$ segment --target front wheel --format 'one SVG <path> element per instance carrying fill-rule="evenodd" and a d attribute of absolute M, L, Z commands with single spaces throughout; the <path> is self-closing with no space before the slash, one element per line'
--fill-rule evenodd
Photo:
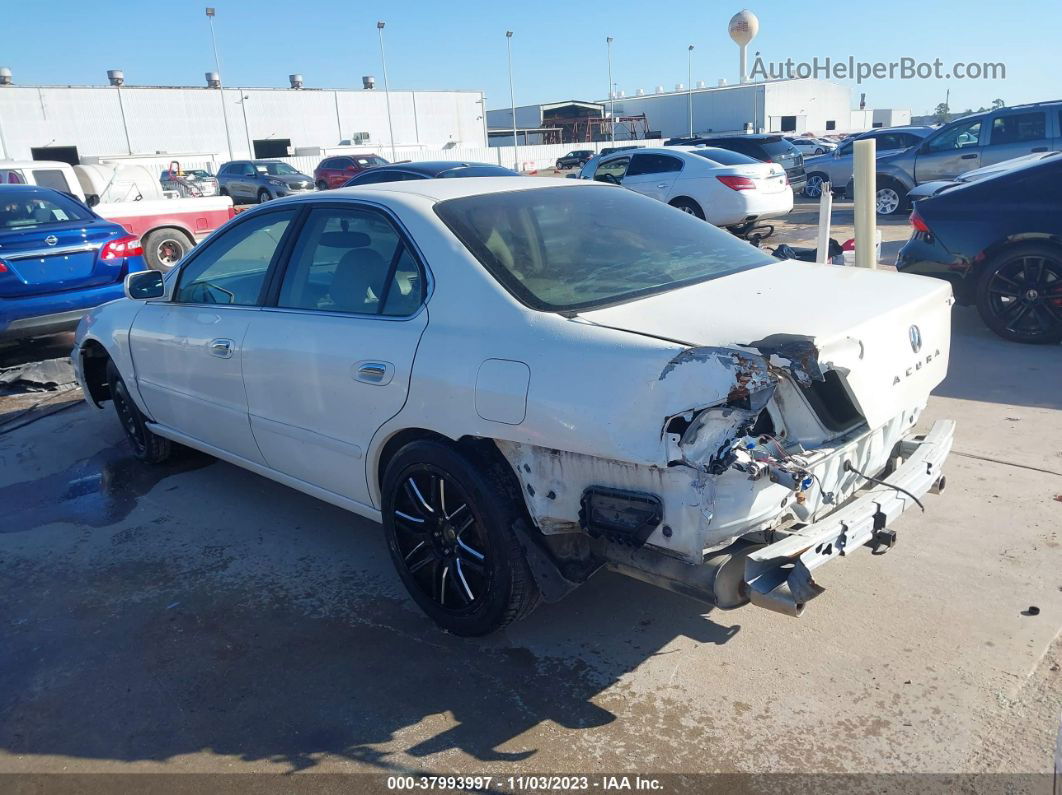
<path fill-rule="evenodd" d="M 877 214 L 883 216 L 891 215 L 901 211 L 904 207 L 907 191 L 897 183 L 890 180 L 879 183 L 875 200 Z"/>
<path fill-rule="evenodd" d="M 823 186 L 827 180 L 824 174 L 818 173 L 814 173 L 807 176 L 806 182 L 803 191 L 804 196 L 808 198 L 816 199 L 821 196 Z"/>
<path fill-rule="evenodd" d="M 327 183 L 323 180 L 317 180 L 316 186 L 318 191 L 324 191 L 328 189 Z"/>
<path fill-rule="evenodd" d="M 1000 337 L 1015 342 L 1037 344 L 1054 344 L 1062 341 L 1062 251 L 1043 244 L 1031 243 L 1014 246 L 1002 252 L 987 263 L 978 280 L 977 295 L 977 308 L 986 325 Z"/>
<path fill-rule="evenodd" d="M 172 453 L 172 442 L 155 434 L 146 427 L 146 419 L 132 399 L 124 382 L 113 361 L 108 361 L 106 373 L 112 400 L 119 420 L 136 458 L 147 463 L 160 463 L 168 459 Z"/>
<path fill-rule="evenodd" d="M 444 629 L 461 636 L 484 636 L 531 612 L 539 599 L 538 591 L 513 528 L 523 515 L 523 503 L 500 464 L 476 460 L 448 444 L 424 439 L 404 446 L 388 464 L 383 480 L 383 522 L 392 559 L 407 590 L 424 612 Z"/>
<path fill-rule="evenodd" d="M 263 204 L 267 202 L 272 198 L 270 194 L 267 190 L 263 189 L 259 191 L 257 196 L 257 200 L 259 204 Z"/>

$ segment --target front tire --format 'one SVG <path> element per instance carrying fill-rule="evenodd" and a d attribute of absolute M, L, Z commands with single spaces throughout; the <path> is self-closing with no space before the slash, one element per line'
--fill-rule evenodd
<path fill-rule="evenodd" d="M 1062 251 L 1051 246 L 1028 242 L 1005 249 L 987 263 L 981 273 L 977 285 L 977 308 L 984 322 L 994 333 L 1009 341 L 1031 344 L 1056 344 L 1062 340 Z"/>
<path fill-rule="evenodd" d="M 106 375 L 116 413 L 136 458 L 147 463 L 158 464 L 168 459 L 172 453 L 172 442 L 155 434 L 146 427 L 146 419 L 130 396 L 126 385 L 113 361 L 108 361 Z"/>
<path fill-rule="evenodd" d="M 324 191 L 328 189 L 327 183 L 323 180 L 317 180 L 316 186 L 318 191 Z"/>
<path fill-rule="evenodd" d="M 259 204 L 263 204 L 267 202 L 272 198 L 270 194 L 267 190 L 263 189 L 258 192 L 257 197 L 257 201 Z"/>
<path fill-rule="evenodd" d="M 879 180 L 875 201 L 876 205 L 876 213 L 881 216 L 889 216 L 903 211 L 906 205 L 907 191 L 898 183 L 890 179 Z"/>
<path fill-rule="evenodd" d="M 167 272 L 180 262 L 194 244 L 181 230 L 170 228 L 166 228 L 153 231 L 146 236 L 142 242 L 145 260 L 149 268 L 163 272 Z"/>
<path fill-rule="evenodd" d="M 446 443 L 423 439 L 402 447 L 389 462 L 383 480 L 383 521 L 391 557 L 408 592 L 426 614 L 441 627 L 459 636 L 487 635 L 532 612 L 540 595 L 513 527 L 526 513 L 519 494 L 501 462 L 482 460 Z"/>
<path fill-rule="evenodd" d="M 807 175 L 806 183 L 802 191 L 804 196 L 808 198 L 815 199 L 820 198 L 823 184 L 827 182 L 828 178 L 825 174 L 818 172 Z"/>

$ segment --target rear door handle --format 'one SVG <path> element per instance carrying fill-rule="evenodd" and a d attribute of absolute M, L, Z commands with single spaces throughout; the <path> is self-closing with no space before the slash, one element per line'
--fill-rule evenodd
<path fill-rule="evenodd" d="M 658 184 L 656 187 L 659 189 L 664 189 L 668 187 L 667 183 L 661 183 L 663 184 Z"/>
<path fill-rule="evenodd" d="M 353 378 L 360 382 L 375 385 L 386 385 L 392 380 L 394 373 L 394 365 L 388 362 L 373 360 L 364 360 L 356 363 L 353 368 Z"/>
<path fill-rule="evenodd" d="M 977 154 L 973 153 L 969 153 L 971 154 L 967 154 L 961 155 L 961 159 L 973 159 L 977 157 Z"/>
<path fill-rule="evenodd" d="M 234 340 L 219 338 L 211 341 L 208 347 L 211 355 L 221 358 L 231 358 L 234 348 Z"/>

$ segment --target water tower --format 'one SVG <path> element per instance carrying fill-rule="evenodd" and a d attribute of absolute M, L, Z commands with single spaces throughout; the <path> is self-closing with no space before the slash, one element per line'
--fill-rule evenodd
<path fill-rule="evenodd" d="M 748 83 L 747 70 L 747 46 L 757 34 L 759 29 L 759 21 L 755 14 L 746 9 L 734 15 L 729 22 L 728 29 L 729 34 L 733 41 L 738 44 L 740 51 L 740 83 Z"/>

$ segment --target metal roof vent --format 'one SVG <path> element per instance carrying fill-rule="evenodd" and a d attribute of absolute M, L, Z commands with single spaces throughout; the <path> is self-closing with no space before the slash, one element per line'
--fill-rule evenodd
<path fill-rule="evenodd" d="M 364 90 L 373 90 L 375 87 L 375 77 L 371 75 L 367 75 L 362 77 L 363 87 Z"/>
<path fill-rule="evenodd" d="M 221 88 L 221 80 L 219 72 L 205 72 L 206 84 L 208 88 Z"/>
<path fill-rule="evenodd" d="M 297 73 L 289 75 L 289 81 L 291 89 L 299 90 L 303 88 L 303 76 Z"/>
<path fill-rule="evenodd" d="M 700 89 L 706 88 L 706 82 L 702 80 L 697 82 L 696 86 L 699 90 Z"/>
<path fill-rule="evenodd" d="M 621 90 L 617 93 L 617 98 L 624 98 L 625 96 L 625 91 Z"/>
<path fill-rule="evenodd" d="M 12 71 L 6 67 L 0 67 L 0 85 L 11 85 L 13 81 Z"/>
<path fill-rule="evenodd" d="M 724 78 L 722 78 L 718 80 L 718 86 L 720 87 L 724 87 L 728 85 L 728 81 Z"/>
<path fill-rule="evenodd" d="M 684 84 L 680 82 L 675 84 L 675 91 L 681 91 L 685 90 L 685 86 Z"/>
<path fill-rule="evenodd" d="M 122 86 L 125 81 L 123 70 L 113 69 L 107 71 L 107 75 L 110 85 L 115 86 Z"/>
<path fill-rule="evenodd" d="M 655 89 L 655 93 L 660 94 L 666 93 L 663 85 L 657 85 Z"/>
<path fill-rule="evenodd" d="M 645 90 L 639 87 L 636 91 L 636 96 L 645 96 Z"/>

